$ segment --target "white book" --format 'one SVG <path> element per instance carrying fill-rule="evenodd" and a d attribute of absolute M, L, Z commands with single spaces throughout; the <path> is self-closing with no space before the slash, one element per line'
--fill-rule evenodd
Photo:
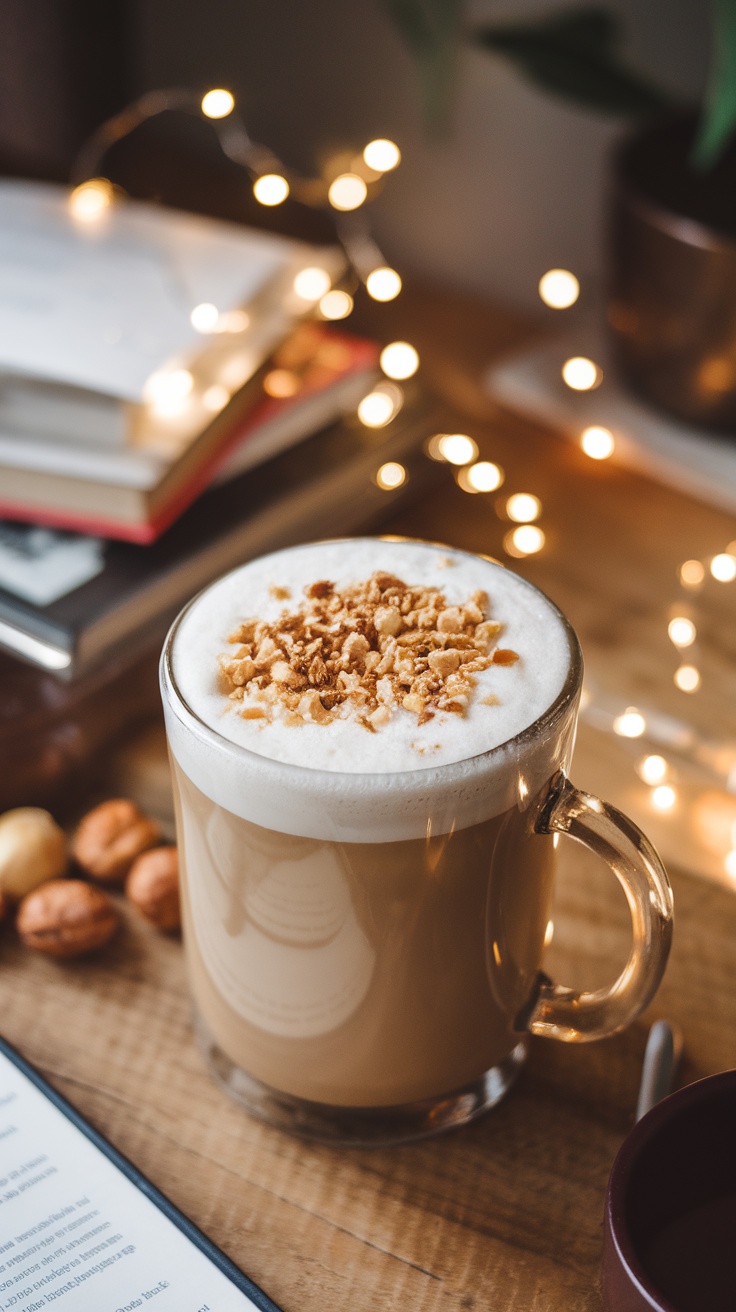
<path fill-rule="evenodd" d="M 336 277 L 343 259 L 335 249 L 319 250 L 287 238 L 139 202 L 118 200 L 93 222 L 75 219 L 66 187 L 0 179 L 0 428 L 5 434 L 117 445 L 126 440 L 150 445 L 151 429 L 160 449 L 181 447 L 206 421 L 198 402 L 208 387 L 218 385 L 232 391 L 245 382 L 297 318 L 311 308 L 292 291 L 297 271 L 316 263 Z M 194 376 L 191 414 L 168 423 L 148 414 L 146 385 L 152 374 L 178 368 L 191 370 Z M 192 310 L 202 304 L 215 306 L 223 322 L 245 308 L 237 332 L 199 333 L 192 323 Z"/>

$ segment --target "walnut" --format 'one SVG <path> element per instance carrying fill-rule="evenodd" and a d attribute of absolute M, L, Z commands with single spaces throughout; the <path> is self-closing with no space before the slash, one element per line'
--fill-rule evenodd
<path fill-rule="evenodd" d="M 121 882 L 135 858 L 158 842 L 160 837 L 159 826 L 141 812 L 134 801 L 127 799 L 113 799 L 102 803 L 89 812 L 81 821 L 72 844 L 72 853 L 78 864 L 89 874 L 103 882 Z"/>
<path fill-rule="evenodd" d="M 177 848 L 173 846 L 164 846 L 148 850 L 138 857 L 129 871 L 125 884 L 125 893 L 140 913 L 160 930 L 169 931 L 178 929 L 181 923 Z"/>
<path fill-rule="evenodd" d="M 18 933 L 25 945 L 52 957 L 69 958 L 93 951 L 105 945 L 115 935 L 119 922 L 117 912 L 108 896 L 100 889 L 80 880 L 57 879 L 46 883 L 25 897 L 20 905 L 17 920 Z"/>
<path fill-rule="evenodd" d="M 64 873 L 67 865 L 67 845 L 65 835 L 47 811 L 34 807 L 24 807 L 11 810 L 0 816 L 0 892 L 10 901 L 18 901 L 37 886 Z"/>

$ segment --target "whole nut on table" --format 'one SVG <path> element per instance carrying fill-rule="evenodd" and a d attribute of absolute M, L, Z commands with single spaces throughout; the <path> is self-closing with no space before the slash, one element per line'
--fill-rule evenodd
<path fill-rule="evenodd" d="M 176 846 L 161 846 L 147 851 L 137 858 L 126 879 L 125 892 L 128 898 L 145 917 L 158 928 L 166 931 L 178 929 L 181 924 L 178 867 L 178 855 Z"/>
<path fill-rule="evenodd" d="M 81 880 L 63 879 L 49 881 L 24 898 L 19 909 L 16 923 L 19 935 L 25 945 L 53 957 L 70 958 L 90 952 L 105 945 L 113 936 L 119 925 L 118 915 L 108 895 L 100 889 Z"/>
<path fill-rule="evenodd" d="M 35 807 L 21 807 L 0 814 L 0 892 L 11 901 L 18 901 L 43 882 L 58 877 L 65 871 L 68 859 L 66 837 L 47 810 Z"/>
<path fill-rule="evenodd" d="M 72 855 L 85 872 L 105 883 L 121 882 L 135 859 L 144 851 L 156 845 L 160 838 L 160 826 L 142 813 L 133 800 L 121 798 L 103 802 L 84 816 L 78 827 L 72 843 Z"/>

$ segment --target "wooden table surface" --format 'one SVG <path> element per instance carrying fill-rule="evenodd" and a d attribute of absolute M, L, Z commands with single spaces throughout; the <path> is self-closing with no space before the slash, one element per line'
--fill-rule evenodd
<path fill-rule="evenodd" d="M 680 1023 L 686 1040 L 681 1083 L 736 1064 L 736 898 L 728 886 L 697 876 L 699 851 L 680 814 L 650 823 L 667 852 L 676 901 L 675 944 L 664 984 L 648 1013 L 625 1035 L 576 1048 L 534 1039 L 528 1064 L 509 1098 L 477 1123 L 435 1140 L 386 1150 L 344 1150 L 304 1144 L 253 1120 L 214 1087 L 194 1046 L 181 944 L 156 934 L 124 909 L 124 931 L 108 952 L 89 961 L 61 964 L 30 956 L 6 930 L 0 940 L 1 1031 L 187 1214 L 288 1312 L 493 1308 L 493 1312 L 587 1312 L 600 1306 L 598 1283 L 604 1189 L 612 1158 L 632 1122 L 647 1026 L 663 1015 Z M 478 384 L 482 367 L 502 347 L 523 340 L 529 327 L 518 319 L 450 296 L 410 291 L 389 310 L 374 310 L 376 332 L 413 341 L 421 352 L 426 380 L 458 409 L 458 422 L 506 472 L 505 491 L 532 491 L 542 499 L 547 547 L 519 567 L 563 606 L 580 633 L 590 672 L 626 704 L 652 699 L 706 733 L 734 734 L 733 673 L 736 663 L 733 592 L 713 590 L 701 599 L 713 639 L 701 693 L 689 698 L 672 685 L 673 652 L 666 635 L 667 610 L 676 594 L 676 564 L 722 550 L 736 532 L 727 517 L 611 465 L 595 466 L 573 446 L 493 407 Z M 612 877 L 569 843 L 562 845 L 549 973 L 588 988 L 611 979 L 625 959 L 629 932 L 625 905 Z M 492 496 L 469 496 L 454 486 L 449 469 L 446 486 L 385 527 L 499 555 L 507 528 Z M 161 728 L 157 723 L 110 755 L 91 790 L 69 802 L 67 817 L 103 796 L 129 792 L 170 825 L 170 797 Z M 630 753 L 601 733 L 583 728 L 573 774 L 576 781 L 644 814 L 648 794 L 636 779 Z M 713 870 L 722 868 L 722 854 L 713 839 Z"/>

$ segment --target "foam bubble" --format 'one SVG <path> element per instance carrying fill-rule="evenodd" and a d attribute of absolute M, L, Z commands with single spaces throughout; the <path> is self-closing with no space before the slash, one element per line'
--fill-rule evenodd
<path fill-rule="evenodd" d="M 170 662 L 181 699 L 173 691 L 165 697 L 170 744 L 183 769 L 207 795 L 248 819 L 283 832 L 356 841 L 384 841 L 425 835 L 428 822 L 436 833 L 497 814 L 518 799 L 519 778 L 526 777 L 525 788 L 541 786 L 559 760 L 560 744 L 548 733 L 524 733 L 559 698 L 571 666 L 570 634 L 555 607 L 536 589 L 500 565 L 469 554 L 427 544 L 368 538 L 303 546 L 257 559 L 213 584 L 191 606 L 177 625 Z M 387 726 L 372 734 L 356 721 L 335 719 L 324 725 L 245 720 L 218 687 L 218 655 L 227 648 L 227 638 L 244 618 L 258 616 L 273 623 L 284 609 L 300 602 L 304 586 L 326 577 L 340 587 L 368 577 L 377 570 L 393 573 L 408 583 L 441 587 L 450 605 L 460 604 L 479 588 L 489 593 L 491 617 L 505 624 L 501 642 L 519 653 L 520 660 L 513 666 L 493 666 L 478 675 L 476 691 L 465 717 L 442 712 L 420 727 L 413 713 L 398 709 Z M 289 589 L 291 601 L 279 600 L 273 590 Z M 484 702 L 490 692 L 500 701 L 496 706 Z"/>

